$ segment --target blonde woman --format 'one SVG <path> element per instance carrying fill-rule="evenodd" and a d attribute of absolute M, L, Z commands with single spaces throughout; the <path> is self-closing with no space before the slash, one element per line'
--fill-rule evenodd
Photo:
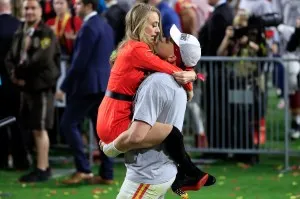
<path fill-rule="evenodd" d="M 161 37 L 161 21 L 160 12 L 153 6 L 146 4 L 137 4 L 126 14 L 126 36 L 124 40 L 120 45 L 114 59 L 114 64 L 112 68 L 106 94 L 99 108 L 98 112 L 97 129 L 98 135 L 102 142 L 113 148 L 115 152 L 115 156 L 119 155 L 119 151 L 112 143 L 117 137 L 127 130 L 131 122 L 132 110 L 132 100 L 140 84 L 144 77 L 145 72 L 152 71 L 162 72 L 172 74 L 179 83 L 184 84 L 185 89 L 190 92 L 192 88 L 191 82 L 197 78 L 195 71 L 183 71 L 179 68 L 167 62 L 162 60 L 154 54 L 154 48 L 157 42 Z M 151 129 L 144 129 L 149 131 L 146 137 L 135 137 L 136 142 L 144 142 L 140 145 L 132 145 L 131 149 L 140 148 L 145 148 L 145 146 L 153 146 L 153 143 L 158 144 L 164 140 L 166 145 L 167 150 L 174 161 L 179 164 L 184 171 L 186 175 L 191 176 L 195 179 L 191 185 L 182 188 L 186 190 L 197 190 L 206 183 L 209 175 L 201 171 L 192 163 L 185 151 L 183 141 L 183 137 L 179 129 L 171 125 L 159 123 L 155 123 Z"/>

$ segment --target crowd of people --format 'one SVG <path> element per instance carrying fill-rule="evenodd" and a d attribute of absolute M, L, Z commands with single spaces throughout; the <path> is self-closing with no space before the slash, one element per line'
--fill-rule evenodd
<path fill-rule="evenodd" d="M 269 0 L 181 0 L 174 1 L 154 0 L 119 1 L 115 0 L 29 0 L 20 1 L 0 0 L 0 40 L 1 46 L 0 73 L 0 119 L 14 115 L 18 121 L 8 128 L 0 128 L 0 169 L 8 168 L 10 154 L 13 160 L 13 169 L 24 170 L 34 167 L 29 173 L 19 178 L 20 182 L 40 182 L 50 180 L 52 173 L 49 161 L 50 140 L 59 134 L 70 148 L 73 156 L 76 172 L 62 182 L 66 184 L 77 184 L 87 180 L 90 184 L 113 184 L 113 158 L 125 152 L 126 177 L 119 194 L 117 198 L 130 198 L 137 194 L 156 194 L 156 198 L 162 198 L 169 187 L 180 196 L 185 197 L 188 190 L 198 190 L 203 186 L 212 186 L 216 180 L 213 175 L 207 174 L 194 165 L 185 150 L 182 133 L 182 128 L 186 106 L 193 114 L 197 134 L 208 138 L 207 146 L 220 149 L 221 144 L 213 138 L 216 133 L 222 136 L 224 129 L 219 128 L 219 133 L 213 126 L 236 125 L 225 115 L 231 107 L 228 101 L 213 100 L 211 95 L 200 96 L 210 103 L 205 109 L 206 115 L 200 113 L 203 106 L 200 102 L 196 84 L 204 77 L 194 71 L 201 56 L 262 57 L 278 57 L 295 52 L 300 43 L 300 18 L 296 19 L 300 14 L 286 16 L 278 7 L 287 5 Z M 260 109 L 258 103 L 265 99 L 266 93 L 265 71 L 255 62 L 236 62 L 233 66 L 236 71 L 236 76 L 241 79 L 253 78 L 255 95 L 258 100 L 253 103 L 254 117 L 252 122 L 256 124 L 245 131 L 257 132 L 264 123 L 266 111 Z M 81 124 L 86 117 L 92 121 L 97 142 L 101 140 L 99 150 L 101 163 L 98 174 L 94 175 L 84 150 Z M 285 105 L 283 99 L 283 92 L 287 92 L 291 95 L 293 119 L 291 137 L 300 139 L 300 128 L 298 94 L 298 80 L 292 91 L 285 91 L 282 72 L 286 66 L 278 64 L 273 70 L 276 77 L 275 86 L 279 91 L 279 108 Z M 200 67 L 207 72 L 206 81 L 215 84 L 203 84 L 206 90 L 223 96 L 222 91 L 215 88 L 228 88 L 219 80 L 224 74 L 224 70 L 214 70 L 223 64 L 217 61 L 202 62 Z M 262 16 L 276 12 L 282 17 L 281 26 L 289 26 L 289 29 L 277 27 L 280 23 L 267 26 L 261 24 Z M 253 164 L 258 162 L 257 155 L 237 157 L 241 161 Z M 61 75 L 61 60 L 65 60 L 67 72 L 58 86 L 58 79 Z M 31 164 L 27 155 L 29 150 L 37 152 Z M 56 109 L 54 101 L 65 101 L 65 107 Z M 249 146 L 259 145 L 259 141 L 251 139 Z M 244 83 L 237 88 L 244 89 L 248 86 Z M 55 121 L 54 114 L 59 115 L 59 122 Z M 226 132 L 227 140 L 231 137 L 231 132 Z M 220 107 L 217 115 L 214 107 Z M 298 76 L 300 67 L 294 75 Z M 231 83 L 225 82 L 229 89 Z"/>

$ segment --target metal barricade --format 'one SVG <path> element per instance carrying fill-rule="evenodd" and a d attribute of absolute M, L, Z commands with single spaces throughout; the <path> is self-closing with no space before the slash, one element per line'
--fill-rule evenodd
<path fill-rule="evenodd" d="M 204 147 L 189 147 L 188 150 L 193 152 L 210 153 L 256 154 L 284 154 L 285 158 L 285 168 L 288 169 L 289 165 L 289 156 L 293 154 L 299 155 L 300 151 L 295 150 L 290 148 L 289 133 L 290 120 L 289 101 L 289 95 L 292 91 L 289 84 L 289 79 L 291 74 L 289 63 L 297 60 L 274 58 L 252 58 L 230 57 L 202 57 L 197 69 L 207 76 L 206 82 L 197 82 L 194 88 L 202 91 L 194 94 L 197 100 L 192 102 L 197 104 L 201 110 L 202 116 L 200 122 L 203 122 L 208 146 Z M 193 128 L 195 121 L 192 117 L 195 108 L 190 108 L 188 104 L 184 128 L 184 132 L 185 136 L 192 135 L 199 132 Z M 282 87 L 282 97 L 286 104 L 284 109 L 278 109 L 276 105 L 277 101 L 277 87 Z M 277 77 L 282 74 L 282 78 Z"/>

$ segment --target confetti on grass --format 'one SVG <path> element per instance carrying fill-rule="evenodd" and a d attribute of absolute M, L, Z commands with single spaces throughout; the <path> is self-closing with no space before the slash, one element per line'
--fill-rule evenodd
<path fill-rule="evenodd" d="M 243 163 L 238 163 L 237 166 L 244 169 L 248 169 L 250 166 L 250 165 Z"/>

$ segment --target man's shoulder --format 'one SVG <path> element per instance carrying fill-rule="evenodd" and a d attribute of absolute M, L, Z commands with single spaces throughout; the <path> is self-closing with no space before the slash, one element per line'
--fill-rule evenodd
<path fill-rule="evenodd" d="M 167 88 L 174 89 L 182 87 L 175 81 L 175 80 L 171 75 L 164 73 L 156 72 L 147 77 L 142 83 L 140 87 L 148 87 L 148 86 L 154 89 L 158 89 L 164 87 L 166 90 Z"/>
<path fill-rule="evenodd" d="M 87 24 L 84 24 L 83 28 L 89 28 L 94 31 L 97 32 L 104 32 L 106 33 L 108 31 L 112 31 L 111 27 L 107 22 L 104 17 L 99 15 L 100 14 L 98 14 L 94 16 L 89 19 L 86 23 Z"/>

